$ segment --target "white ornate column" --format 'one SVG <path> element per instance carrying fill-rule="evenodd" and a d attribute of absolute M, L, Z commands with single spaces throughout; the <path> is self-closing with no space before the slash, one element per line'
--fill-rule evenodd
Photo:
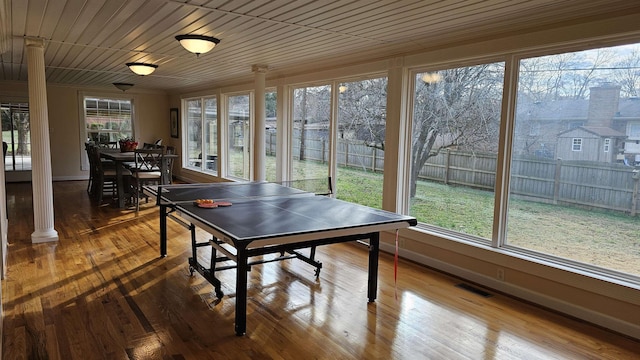
<path fill-rule="evenodd" d="M 253 181 L 264 181 L 266 177 L 265 161 L 266 163 L 265 144 L 266 113 L 265 100 L 265 75 L 268 69 L 268 67 L 264 65 L 253 65 L 252 70 L 255 74 L 254 107 L 255 120 L 254 133 L 254 152 Z"/>
<path fill-rule="evenodd" d="M 31 236 L 32 243 L 40 243 L 58 240 L 58 234 L 54 227 L 53 195 L 49 133 L 46 81 L 44 61 L 44 40 L 39 38 L 25 38 L 25 44 L 27 56 L 28 72 L 29 104 L 29 109 L 31 136 L 32 177 L 34 224 L 35 229 Z"/>

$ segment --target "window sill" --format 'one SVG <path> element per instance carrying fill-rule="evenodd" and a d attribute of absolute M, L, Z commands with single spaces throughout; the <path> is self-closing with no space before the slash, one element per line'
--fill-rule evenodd
<path fill-rule="evenodd" d="M 402 232 L 401 236 L 406 240 L 439 248 L 515 271 L 537 276 L 545 279 L 607 296 L 620 292 L 620 286 L 640 291 L 640 277 L 569 260 L 546 255 L 524 249 L 507 246 L 495 248 L 490 245 L 488 240 L 444 230 L 431 227 L 418 225 L 418 226 Z M 640 305 L 640 292 L 630 299 L 628 294 L 620 297 L 612 296 L 621 300 L 628 301 Z"/>

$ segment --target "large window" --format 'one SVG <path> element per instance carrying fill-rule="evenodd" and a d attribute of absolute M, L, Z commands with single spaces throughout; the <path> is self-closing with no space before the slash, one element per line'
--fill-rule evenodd
<path fill-rule="evenodd" d="M 245 180 L 250 180 L 251 150 L 252 137 L 251 136 L 251 117 L 250 95 L 245 94 L 241 95 L 227 96 L 227 175 L 233 178 Z"/>
<path fill-rule="evenodd" d="M 637 99 L 640 80 L 636 75 L 640 58 L 640 44 L 521 59 L 517 64 L 519 69 L 515 115 L 511 133 L 504 136 L 512 147 L 506 153 L 510 162 L 509 190 L 507 203 L 504 229 L 495 235 L 495 204 L 504 203 L 494 195 L 496 168 L 503 160 L 497 157 L 502 102 L 503 64 L 497 63 L 416 74 L 413 106 L 410 187 L 410 211 L 421 223 L 435 231 L 470 240 L 483 240 L 494 245 L 550 261 L 558 261 L 585 269 L 605 268 L 640 276 L 640 254 L 635 251 L 640 227 L 636 194 L 637 181 L 633 165 L 640 152 L 628 138 L 640 113 Z M 627 141 L 611 141 L 612 136 Z M 616 156 L 604 154 L 604 150 Z"/>
<path fill-rule="evenodd" d="M 31 154 L 30 131 L 29 109 L 27 103 L 1 103 L 2 129 L 2 140 L 6 145 L 7 148 L 4 157 L 6 171 L 18 171 L 31 170 Z"/>
<path fill-rule="evenodd" d="M 272 90 L 265 92 L 265 110 L 266 114 L 265 125 L 265 142 L 266 162 L 265 166 L 266 178 L 267 181 L 274 182 L 277 180 L 276 169 L 277 143 L 277 92 Z"/>
<path fill-rule="evenodd" d="M 185 107 L 183 118 L 186 118 L 186 131 L 182 132 L 186 135 L 186 152 L 188 160 L 187 167 L 202 168 L 202 134 L 203 130 L 202 107 L 202 99 L 193 99 L 184 101 Z"/>
<path fill-rule="evenodd" d="M 329 147 L 331 103 L 331 86 L 326 84 L 321 86 L 305 87 L 294 89 L 293 96 L 293 129 L 291 169 L 292 173 L 290 179 L 295 181 L 306 180 L 326 179 L 329 173 L 328 169 L 329 163 Z"/>
<path fill-rule="evenodd" d="M 96 97 L 84 97 L 84 114 L 87 140 L 100 143 L 113 142 L 126 138 L 133 138 L 133 130 L 132 115 L 133 111 L 132 106 L 132 101 L 128 99 L 116 99 Z"/>
<path fill-rule="evenodd" d="M 211 96 L 210 98 L 192 99 L 185 101 L 186 121 L 186 153 L 188 157 L 187 168 L 197 169 L 206 172 L 217 174 L 218 168 L 218 158 L 217 137 L 218 135 L 217 98 Z"/>
<path fill-rule="evenodd" d="M 475 66 L 446 69 L 435 72 L 418 73 L 415 77 L 410 180 L 410 213 L 422 223 L 491 240 L 493 219 L 495 174 L 496 167 L 504 68 L 502 62 Z"/>
<path fill-rule="evenodd" d="M 340 83 L 338 87 L 339 94 L 338 99 L 337 144 L 336 196 L 340 199 L 377 208 L 382 208 L 382 192 L 386 119 L 387 77 Z"/>
<path fill-rule="evenodd" d="M 640 148 L 625 147 L 623 141 L 609 141 L 611 134 L 624 137 L 631 127 L 626 123 L 640 117 L 640 107 L 637 100 L 640 79 L 637 75 L 640 62 L 640 45 L 628 45 L 522 59 L 520 62 L 517 103 L 516 129 L 530 121 L 544 121 L 548 130 L 543 137 L 533 138 L 514 135 L 506 245 L 548 256 L 567 259 L 640 276 L 640 253 L 638 249 L 640 222 L 635 214 L 638 210 L 633 197 L 637 184 L 631 164 L 640 153 Z M 555 144 L 555 159 L 536 158 L 535 152 L 542 144 Z M 569 118 L 580 119 L 582 126 L 568 130 L 566 124 Z M 602 143 L 618 156 L 602 156 Z"/>

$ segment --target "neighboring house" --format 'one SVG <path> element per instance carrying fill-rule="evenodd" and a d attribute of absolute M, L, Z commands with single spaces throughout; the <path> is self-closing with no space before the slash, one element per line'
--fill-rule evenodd
<path fill-rule="evenodd" d="M 544 102 L 528 102 L 523 99 L 519 99 L 516 124 L 520 127 L 516 130 L 515 153 L 534 155 L 551 158 L 554 154 L 558 157 L 565 159 L 613 162 L 624 162 L 631 164 L 640 160 L 640 98 L 620 98 L 620 86 L 610 83 L 604 83 L 599 86 L 590 88 L 590 99 L 571 100 L 567 99 Z M 577 139 L 582 137 L 584 142 L 580 151 L 573 149 L 579 147 L 579 139 L 573 144 L 573 136 Z M 576 132 L 571 131 L 579 128 L 583 130 Z M 572 143 L 567 145 L 567 140 Z M 606 147 L 607 154 L 604 153 Z"/>
<path fill-rule="evenodd" d="M 556 158 L 564 160 L 584 161 L 588 161 L 612 163 L 616 161 L 618 152 L 627 136 L 624 134 L 608 127 L 581 126 L 576 128 L 561 132 L 557 137 L 556 154 Z"/>

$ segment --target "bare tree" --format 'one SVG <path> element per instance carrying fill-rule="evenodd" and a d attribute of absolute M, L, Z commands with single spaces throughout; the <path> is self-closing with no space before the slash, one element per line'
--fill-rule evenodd
<path fill-rule="evenodd" d="M 415 197 L 418 174 L 429 158 L 436 155 L 443 149 L 458 148 L 473 151 L 495 151 L 499 126 L 503 66 L 496 64 L 486 64 L 477 66 L 444 70 L 437 73 L 438 80 L 422 81 L 422 74 L 418 74 L 416 81 L 413 121 L 411 184 L 410 195 Z"/>
<path fill-rule="evenodd" d="M 370 147 L 384 150 L 384 142 L 386 123 L 386 116 L 387 78 L 383 77 L 347 83 L 343 84 L 344 88 L 340 95 L 339 102 L 339 116 L 338 125 L 339 137 L 349 140 L 357 140 L 361 141 Z"/>
<path fill-rule="evenodd" d="M 293 113 L 294 137 L 295 141 L 299 144 L 299 159 L 303 161 L 306 157 L 306 144 L 308 140 L 327 139 L 328 137 L 329 120 L 330 116 L 331 87 L 327 85 L 299 88 L 294 90 L 294 106 Z"/>
<path fill-rule="evenodd" d="M 621 56 L 621 59 L 615 63 L 614 67 L 616 68 L 612 75 L 613 81 L 621 86 L 621 97 L 636 97 L 640 96 L 639 92 L 640 84 L 640 49 L 634 48 L 625 55 Z"/>

